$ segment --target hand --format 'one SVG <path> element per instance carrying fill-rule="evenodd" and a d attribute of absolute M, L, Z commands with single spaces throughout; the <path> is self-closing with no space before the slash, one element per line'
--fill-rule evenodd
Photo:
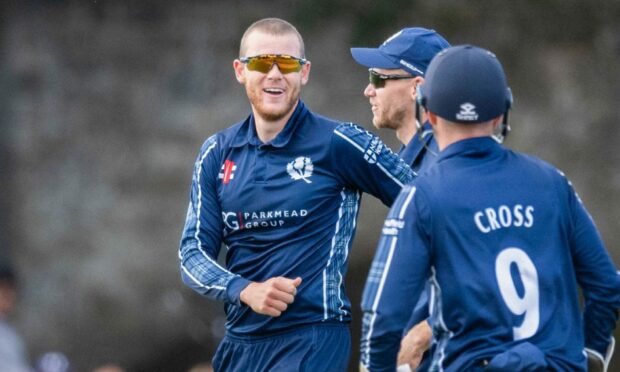
<path fill-rule="evenodd" d="M 246 288 L 241 291 L 240 296 L 241 301 L 250 307 L 257 313 L 274 317 L 280 316 L 282 312 L 286 310 L 289 304 L 293 303 L 297 291 L 297 287 L 301 284 L 302 280 L 300 277 L 293 279 L 282 277 L 273 277 L 264 282 L 252 282 Z"/>
<path fill-rule="evenodd" d="M 415 326 L 403 337 L 397 359 L 397 365 L 408 364 L 414 372 L 422 360 L 423 353 L 430 347 L 432 336 L 432 331 L 428 322 L 425 320 Z"/>

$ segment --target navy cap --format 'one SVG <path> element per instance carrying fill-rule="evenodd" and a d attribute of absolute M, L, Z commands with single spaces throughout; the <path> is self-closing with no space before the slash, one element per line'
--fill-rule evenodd
<path fill-rule="evenodd" d="M 413 28 L 405 28 L 390 37 L 377 48 L 351 48 L 351 53 L 356 62 L 364 66 L 371 68 L 398 69 L 403 69 L 417 76 L 424 76 L 427 68 L 433 57 L 443 49 L 450 47 L 450 44 L 440 35 L 436 31 L 418 27 Z"/>
<path fill-rule="evenodd" d="M 492 52 L 472 45 L 460 45 L 444 50 L 433 59 L 428 68 L 425 81 L 421 86 L 421 92 L 418 96 L 421 104 L 429 111 L 447 120 L 462 123 L 479 123 L 493 119 L 507 112 L 512 102 L 512 96 L 508 87 L 505 74 L 500 62 Z"/>

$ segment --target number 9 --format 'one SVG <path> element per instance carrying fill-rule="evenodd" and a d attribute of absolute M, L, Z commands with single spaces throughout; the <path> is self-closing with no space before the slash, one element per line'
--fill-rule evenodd
<path fill-rule="evenodd" d="M 517 327 L 513 327 L 513 334 L 514 340 L 518 340 L 528 338 L 534 335 L 538 329 L 540 320 L 539 303 L 539 290 L 537 270 L 529 256 L 522 249 L 512 247 L 503 250 L 498 254 L 495 264 L 495 270 L 497 282 L 503 299 L 510 311 L 517 316 L 524 315 L 523 323 Z M 510 268 L 513 263 L 516 264 L 524 289 L 523 297 L 519 296 L 511 275 Z"/>

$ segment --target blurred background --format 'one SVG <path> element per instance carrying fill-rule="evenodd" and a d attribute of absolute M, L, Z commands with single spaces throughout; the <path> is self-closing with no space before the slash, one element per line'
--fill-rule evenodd
<path fill-rule="evenodd" d="M 65 354 L 73 371 L 88 371 L 107 363 L 116 363 L 128 371 L 187 371 L 191 366 L 209 361 L 224 331 L 223 305 L 202 298 L 181 284 L 176 251 L 184 221 L 193 161 L 205 138 L 250 114 L 244 90 L 235 80 L 232 67 L 242 32 L 255 20 L 269 16 L 281 17 L 295 24 L 305 39 L 307 56 L 313 63 L 310 81 L 301 96 L 312 110 L 338 119 L 356 122 L 372 131 L 370 107 L 362 93 L 367 83 L 367 70 L 353 62 L 348 49 L 353 46 L 375 47 L 404 26 L 434 27 L 453 44 L 471 43 L 493 50 L 504 64 L 515 100 L 507 146 L 539 156 L 562 169 L 572 181 L 593 216 L 617 265 L 620 261 L 620 151 L 620 2 L 616 0 L 433 1 L 257 0 L 198 1 L 26 0 L 0 2 L 0 260 L 12 263 L 19 278 L 17 310 L 11 320 L 23 338 L 32 364 L 50 350 Z M 352 371 L 357 367 L 361 291 L 387 207 L 367 196 L 363 203 L 348 276 L 348 290 L 354 306 Z M 399 147 L 392 132 L 378 133 L 395 150 Z M 616 356 L 611 370 L 620 371 L 620 356 Z"/>

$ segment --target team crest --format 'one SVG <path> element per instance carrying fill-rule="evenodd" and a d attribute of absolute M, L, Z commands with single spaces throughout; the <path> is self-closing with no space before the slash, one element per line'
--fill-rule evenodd
<path fill-rule="evenodd" d="M 303 157 L 298 157 L 293 161 L 287 164 L 287 171 L 293 180 L 302 180 L 307 183 L 313 183 L 308 179 L 312 176 L 313 170 L 313 165 L 311 160 L 309 157 L 305 157 L 301 156 Z"/>

